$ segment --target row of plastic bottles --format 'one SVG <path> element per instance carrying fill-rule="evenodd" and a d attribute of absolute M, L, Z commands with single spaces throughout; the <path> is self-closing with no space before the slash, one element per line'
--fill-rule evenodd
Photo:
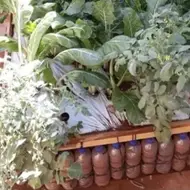
<path fill-rule="evenodd" d="M 189 138 L 187 134 L 180 134 L 178 135 L 174 135 L 173 140 L 172 139 L 168 142 L 162 143 L 158 143 L 155 138 L 151 138 L 140 141 L 135 140 L 125 143 L 126 144 L 120 143 L 109 145 L 107 149 L 105 146 L 98 146 L 93 148 L 92 151 L 88 148 L 85 149 L 83 148 L 76 150 L 74 154 L 71 153 L 75 160 L 81 164 L 83 173 L 83 177 L 79 181 L 79 186 L 86 188 L 91 186 L 94 181 L 98 186 L 105 186 L 109 184 L 111 177 L 117 180 L 122 178 L 125 176 L 132 179 L 137 178 L 142 171 L 142 174 L 149 175 L 156 171 L 163 174 L 168 173 L 172 169 L 176 171 L 182 171 L 186 166 L 186 162 L 190 167 L 190 156 L 189 152 L 190 146 L 190 142 Z M 72 190 L 77 184 L 76 180 L 70 180 L 61 185 L 67 190 Z"/>

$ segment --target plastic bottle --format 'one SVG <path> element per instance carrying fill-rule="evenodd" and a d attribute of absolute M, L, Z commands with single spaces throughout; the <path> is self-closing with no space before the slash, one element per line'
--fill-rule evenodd
<path fill-rule="evenodd" d="M 141 170 L 143 174 L 148 175 L 153 173 L 155 168 L 156 162 L 157 153 L 158 149 L 158 144 L 155 138 L 148 138 L 150 139 L 146 139 L 141 141 L 142 149 L 142 160 L 143 162 L 141 166 Z"/>
<path fill-rule="evenodd" d="M 139 141 L 133 140 L 127 143 L 126 144 L 125 149 L 126 147 L 126 173 L 127 177 L 131 178 L 132 179 L 133 179 L 139 176 L 140 174 L 140 169 L 141 153 L 141 145 Z"/>
<path fill-rule="evenodd" d="M 172 169 L 174 169 L 176 171 L 181 171 L 185 168 L 188 155 L 190 146 L 190 143 L 188 135 L 185 133 L 177 135 L 174 136 L 174 147 L 175 145 L 174 157 L 172 163 Z"/>
<path fill-rule="evenodd" d="M 159 144 L 159 147 L 157 159 L 156 168 L 157 172 L 164 174 L 169 172 L 171 169 L 171 165 L 174 152 L 174 145 L 172 140 L 171 139 L 167 142 L 164 142 Z"/>
<path fill-rule="evenodd" d="M 76 161 L 81 164 L 83 175 L 81 179 L 79 179 L 79 186 L 85 188 L 90 187 L 93 183 L 92 166 L 92 157 L 90 149 L 87 149 L 81 148 L 75 151 L 75 161 Z"/>
<path fill-rule="evenodd" d="M 95 183 L 99 186 L 105 186 L 109 184 L 110 179 L 109 162 L 109 158 L 107 150 L 104 146 L 98 146 L 94 148 L 92 152 L 92 157 L 93 167 L 95 175 Z"/>
<path fill-rule="evenodd" d="M 108 148 L 109 155 L 110 161 L 111 171 L 111 175 L 113 179 L 121 179 L 123 177 L 124 171 L 125 154 L 125 150 L 124 145 L 119 143 L 114 143 L 116 144 L 109 145 Z"/>

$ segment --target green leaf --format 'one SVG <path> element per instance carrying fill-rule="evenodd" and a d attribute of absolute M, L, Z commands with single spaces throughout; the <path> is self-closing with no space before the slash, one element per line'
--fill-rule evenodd
<path fill-rule="evenodd" d="M 114 89 L 113 92 L 112 97 L 112 101 L 115 107 L 118 111 L 122 111 L 126 110 L 127 119 L 132 123 L 135 124 L 140 124 L 145 119 L 143 114 L 138 107 L 139 98 L 138 100 L 137 96 L 130 92 L 122 92 L 118 89 Z"/>
<path fill-rule="evenodd" d="M 41 185 L 41 181 L 39 177 L 35 177 L 30 179 L 29 178 L 28 185 L 30 186 L 34 189 L 38 189 L 41 188 L 42 184 Z"/>
<path fill-rule="evenodd" d="M 137 61 L 133 59 L 129 61 L 128 64 L 128 69 L 131 75 L 136 76 L 136 75 Z"/>
<path fill-rule="evenodd" d="M 21 19 L 22 17 L 21 22 L 21 29 L 23 29 L 24 28 L 26 23 L 30 21 L 33 11 L 34 10 L 33 6 L 29 5 L 27 6 L 23 6 L 25 7 L 21 9 Z"/>
<path fill-rule="evenodd" d="M 166 4 L 167 0 L 146 0 L 148 9 L 149 12 L 153 14 L 156 12 L 159 7 L 165 5 L 165 2 Z"/>
<path fill-rule="evenodd" d="M 52 153 L 50 151 L 46 150 L 43 152 L 43 156 L 46 162 L 50 164 L 53 159 Z"/>
<path fill-rule="evenodd" d="M 73 70 L 66 74 L 66 76 L 70 82 L 71 79 L 71 81 L 74 80 L 78 82 L 83 83 L 83 82 L 97 87 L 108 88 L 110 87 L 110 83 L 108 78 L 104 75 L 98 72 L 89 71 L 79 70 Z"/>
<path fill-rule="evenodd" d="M 141 29 L 142 29 L 143 25 L 140 19 L 140 18 L 136 12 L 131 8 L 126 8 L 125 11 L 126 11 L 124 15 L 123 21 L 124 25 L 124 34 L 131 37 L 134 37 L 135 33 Z"/>
<path fill-rule="evenodd" d="M 65 13 L 68 15 L 72 15 L 80 13 L 85 3 L 85 0 L 72 0 L 72 1 L 67 9 L 66 9 Z"/>
<path fill-rule="evenodd" d="M 145 114 L 146 118 L 149 119 L 153 119 L 151 118 L 155 117 L 155 112 L 156 114 L 155 107 L 154 105 L 148 105 L 147 107 L 146 105 Z"/>
<path fill-rule="evenodd" d="M 138 104 L 139 109 L 143 109 L 145 106 L 147 99 L 147 97 L 146 96 L 142 96 Z"/>
<path fill-rule="evenodd" d="M 155 94 L 158 90 L 160 86 L 160 84 L 158 82 L 154 82 L 154 92 Z"/>
<path fill-rule="evenodd" d="M 166 87 L 167 89 L 166 85 L 161 85 L 159 88 L 159 89 L 157 93 L 159 95 L 161 95 L 165 93 L 166 91 Z"/>
<path fill-rule="evenodd" d="M 82 176 L 82 168 L 80 164 L 78 163 L 74 163 L 70 166 L 72 167 L 69 167 L 68 172 L 68 176 L 72 179 L 80 179 Z"/>
<path fill-rule="evenodd" d="M 160 105 L 159 105 L 156 109 L 157 114 L 160 121 L 162 124 L 162 120 L 163 122 L 166 121 L 166 111 L 164 107 Z"/>
<path fill-rule="evenodd" d="M 0 24 L 4 23 L 5 19 L 7 18 L 7 14 L 3 15 L 1 15 L 0 18 Z"/>
<path fill-rule="evenodd" d="M 70 64 L 74 61 L 75 61 L 83 65 L 93 67 L 91 66 L 96 66 L 101 65 L 102 61 L 102 57 L 98 52 L 87 49 L 81 48 L 72 48 L 74 49 L 69 49 L 62 52 L 57 55 L 57 56 L 53 59 L 58 60 L 65 64 Z"/>
<path fill-rule="evenodd" d="M 28 50 L 28 59 L 29 61 L 33 61 L 35 58 L 37 51 L 38 50 L 41 39 L 50 26 L 52 22 L 53 22 L 57 15 L 56 12 L 48 12 L 45 16 L 40 22 L 37 26 L 33 33 L 32 34 L 29 41 Z"/>
<path fill-rule="evenodd" d="M 172 75 L 171 71 L 172 63 L 173 62 L 167 62 L 162 68 L 160 72 L 160 77 L 162 81 L 169 81 Z"/>
<path fill-rule="evenodd" d="M 54 44 L 58 44 L 64 47 L 68 48 L 79 47 L 79 45 L 77 41 L 72 39 L 70 39 L 62 35 L 55 33 L 49 33 L 45 35 L 44 34 L 44 38 L 43 36 L 41 43 L 43 43 L 41 44 L 45 46 L 51 43 Z"/>
<path fill-rule="evenodd" d="M 4 36 L 0 36 L 0 48 L 1 48 L 8 51 L 9 52 L 18 52 L 18 45 L 17 41 L 11 38 Z"/>
<path fill-rule="evenodd" d="M 112 25 L 115 20 L 116 19 L 114 15 L 114 7 L 112 1 L 113 0 L 100 0 L 94 3 L 94 8 L 93 15 L 97 20 L 102 22 L 105 26 L 106 28 L 107 26 L 108 25 Z"/>
<path fill-rule="evenodd" d="M 183 89 L 187 81 L 187 78 L 183 75 L 181 75 L 178 79 L 178 81 L 176 87 L 178 93 L 180 93 Z"/>
<path fill-rule="evenodd" d="M 86 24 L 78 25 L 80 24 L 75 24 L 74 26 L 64 29 L 61 30 L 57 33 L 68 36 L 69 37 L 78 37 L 80 39 L 88 39 L 90 38 L 92 34 L 92 30 L 90 26 Z"/>
<path fill-rule="evenodd" d="M 118 35 L 120 36 L 117 36 L 113 38 L 105 43 L 103 45 L 100 49 L 99 47 L 98 53 L 99 52 L 105 56 L 105 55 L 112 54 L 114 52 L 120 53 L 120 54 L 127 50 L 129 50 L 131 47 L 136 41 L 135 39 L 122 35 Z"/>
<path fill-rule="evenodd" d="M 171 44 L 176 45 L 174 44 L 178 44 L 182 45 L 186 43 L 186 40 L 185 39 L 181 34 L 177 33 L 173 33 L 170 38 L 171 39 L 169 39 Z"/>
<path fill-rule="evenodd" d="M 54 84 L 56 84 L 56 80 L 53 75 L 53 73 L 49 65 L 46 65 L 43 70 L 42 72 L 43 76 L 43 80 L 47 83 Z"/>
<path fill-rule="evenodd" d="M 58 156 L 57 161 L 57 167 L 60 169 L 62 169 L 65 163 L 65 162 L 70 154 L 69 152 L 65 151 L 63 152 Z"/>

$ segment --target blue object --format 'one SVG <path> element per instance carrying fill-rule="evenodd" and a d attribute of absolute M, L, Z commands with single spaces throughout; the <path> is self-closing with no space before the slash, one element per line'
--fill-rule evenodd
<path fill-rule="evenodd" d="M 100 152 L 99 153 L 103 152 L 104 148 L 104 146 L 99 146 L 95 147 L 96 152 Z"/>
<path fill-rule="evenodd" d="M 111 145 L 113 146 L 112 147 L 116 149 L 119 149 L 120 147 L 120 143 L 115 143 Z"/>
<path fill-rule="evenodd" d="M 83 154 L 84 152 L 85 154 L 86 150 L 85 148 L 81 148 L 77 151 L 79 151 L 79 153 Z"/>
<path fill-rule="evenodd" d="M 156 140 L 153 138 L 150 138 L 146 139 L 146 142 L 151 144 Z"/>
<path fill-rule="evenodd" d="M 129 145 L 136 146 L 138 141 L 137 140 L 133 140 L 129 142 L 131 144 Z"/>
<path fill-rule="evenodd" d="M 183 134 L 179 134 L 180 139 L 183 140 L 187 138 L 187 134 L 185 133 L 181 133 Z"/>

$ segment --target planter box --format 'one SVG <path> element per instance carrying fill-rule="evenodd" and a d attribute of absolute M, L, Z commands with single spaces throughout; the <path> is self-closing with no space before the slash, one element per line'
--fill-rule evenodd
<path fill-rule="evenodd" d="M 69 143 L 61 147 L 60 146 L 60 151 L 62 151 L 76 149 L 83 147 L 85 148 L 90 147 L 92 147 L 100 145 L 105 145 L 112 144 L 118 142 L 126 142 L 132 140 L 139 140 L 148 138 L 153 137 L 155 137 L 154 131 L 152 126 L 128 126 L 124 124 L 122 127 L 117 130 L 113 131 L 97 132 L 89 134 L 82 135 L 76 138 L 74 138 L 70 139 Z M 183 133 L 190 132 L 190 120 L 183 120 L 185 121 L 180 121 L 172 122 L 171 124 L 171 128 L 172 134 L 178 134 Z"/>

